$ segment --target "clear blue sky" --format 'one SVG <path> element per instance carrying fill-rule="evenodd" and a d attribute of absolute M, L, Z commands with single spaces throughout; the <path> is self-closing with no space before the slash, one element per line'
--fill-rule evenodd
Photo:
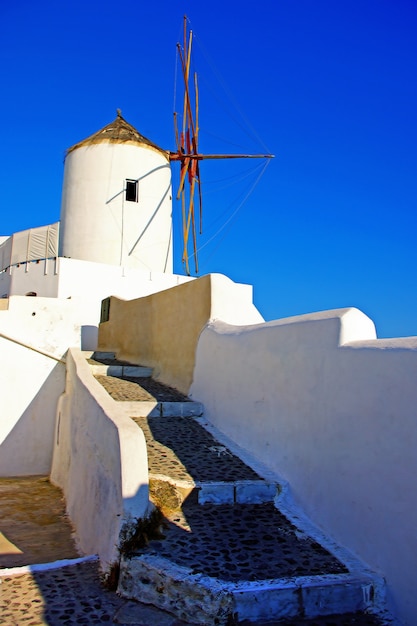
<path fill-rule="evenodd" d="M 375 321 L 379 337 L 417 335 L 417 37 L 417 5 L 414 0 L 264 0 L 258 3 L 239 0 L 201 2 L 106 0 L 4 0 L 0 1 L 1 133 L 0 169 L 1 235 L 59 220 L 64 150 L 113 120 L 118 106 L 129 123 L 162 147 L 174 149 L 173 114 L 176 54 L 184 12 L 189 16 L 196 39 L 195 67 L 200 79 L 200 147 L 202 151 L 270 151 L 276 155 L 247 201 L 239 206 L 256 179 L 261 162 L 202 163 L 205 232 L 200 255 L 201 273 L 222 272 L 237 281 L 254 284 L 254 301 L 267 320 L 345 306 L 357 306 Z M 180 245 L 176 236 L 176 271 L 182 274 Z"/>

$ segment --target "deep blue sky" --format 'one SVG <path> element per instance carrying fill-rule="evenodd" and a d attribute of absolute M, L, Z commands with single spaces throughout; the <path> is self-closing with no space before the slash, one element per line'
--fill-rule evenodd
<path fill-rule="evenodd" d="M 225 228 L 200 251 L 201 273 L 222 272 L 234 280 L 254 284 L 254 301 L 267 320 L 332 308 L 357 306 L 374 320 L 379 336 L 417 335 L 417 208 L 417 5 L 414 0 L 265 0 L 257 3 L 238 0 L 204 2 L 105 0 L 0 0 L 0 63 L 1 71 L 0 231 L 3 235 L 59 220 L 64 150 L 111 121 L 118 106 L 126 119 L 145 135 L 164 148 L 175 149 L 172 118 L 175 80 L 176 42 L 180 39 L 183 13 L 188 13 L 196 39 L 195 64 L 200 83 L 200 147 L 202 151 L 270 151 L 276 155 L 247 201 L 239 207 L 258 175 L 259 161 L 202 163 L 205 233 L 200 243 L 204 244 L 236 213 Z M 179 245 L 177 241 L 175 271 L 182 273 Z"/>

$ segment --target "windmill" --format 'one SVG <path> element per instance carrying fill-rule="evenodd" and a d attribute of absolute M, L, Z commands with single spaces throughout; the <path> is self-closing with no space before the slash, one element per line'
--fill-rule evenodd
<path fill-rule="evenodd" d="M 178 113 L 174 111 L 174 126 L 177 151 L 169 153 L 169 160 L 180 162 L 180 176 L 177 197 L 181 202 L 183 245 L 183 251 L 182 260 L 185 266 L 186 273 L 190 276 L 189 258 L 189 242 L 191 234 L 195 267 L 195 272 L 198 273 L 197 236 L 197 230 L 202 234 L 202 194 L 200 172 L 200 160 L 217 159 L 255 158 L 269 159 L 273 158 L 273 154 L 204 154 L 199 151 L 199 96 L 197 75 L 195 72 L 190 85 L 190 76 L 191 56 L 193 40 L 193 31 L 187 29 L 187 16 L 184 16 L 183 35 L 183 46 L 178 42 L 177 47 L 184 84 L 184 92 L 182 122 L 181 128 L 178 128 Z M 195 209 L 195 200 L 196 186 L 198 190 L 198 210 Z"/>

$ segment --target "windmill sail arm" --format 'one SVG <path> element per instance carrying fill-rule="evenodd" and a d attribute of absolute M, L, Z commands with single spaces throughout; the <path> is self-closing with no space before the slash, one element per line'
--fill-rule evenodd
<path fill-rule="evenodd" d="M 170 161 L 182 161 L 185 159 L 203 160 L 210 159 L 217 159 L 250 158 L 266 158 L 270 159 L 275 157 L 275 155 L 269 154 L 214 154 L 184 153 L 181 151 L 176 152 L 169 152 L 169 157 Z"/>

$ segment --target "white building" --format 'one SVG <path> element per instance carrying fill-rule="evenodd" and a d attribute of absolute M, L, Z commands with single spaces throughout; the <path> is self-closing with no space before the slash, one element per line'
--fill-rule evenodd
<path fill-rule="evenodd" d="M 126 298 L 143 295 L 186 281 L 185 277 L 172 275 L 172 208 L 171 173 L 168 153 L 144 137 L 118 113 L 115 120 L 91 136 L 68 149 L 65 164 L 60 222 L 23 231 L 0 239 L 0 298 L 18 295 L 60 298 L 79 297 L 99 300 L 111 294 Z"/>
<path fill-rule="evenodd" d="M 171 175 L 168 153 L 140 134 L 134 127 L 127 123 L 118 111 L 116 119 L 99 131 L 68 149 L 65 163 L 60 222 L 30 229 L 0 239 L 0 298 L 6 299 L 15 296 L 32 296 L 75 300 L 74 318 L 80 326 L 80 346 L 85 349 L 95 349 L 102 300 L 111 295 L 127 299 L 143 296 L 186 282 L 191 278 L 172 274 L 172 208 Z"/>

